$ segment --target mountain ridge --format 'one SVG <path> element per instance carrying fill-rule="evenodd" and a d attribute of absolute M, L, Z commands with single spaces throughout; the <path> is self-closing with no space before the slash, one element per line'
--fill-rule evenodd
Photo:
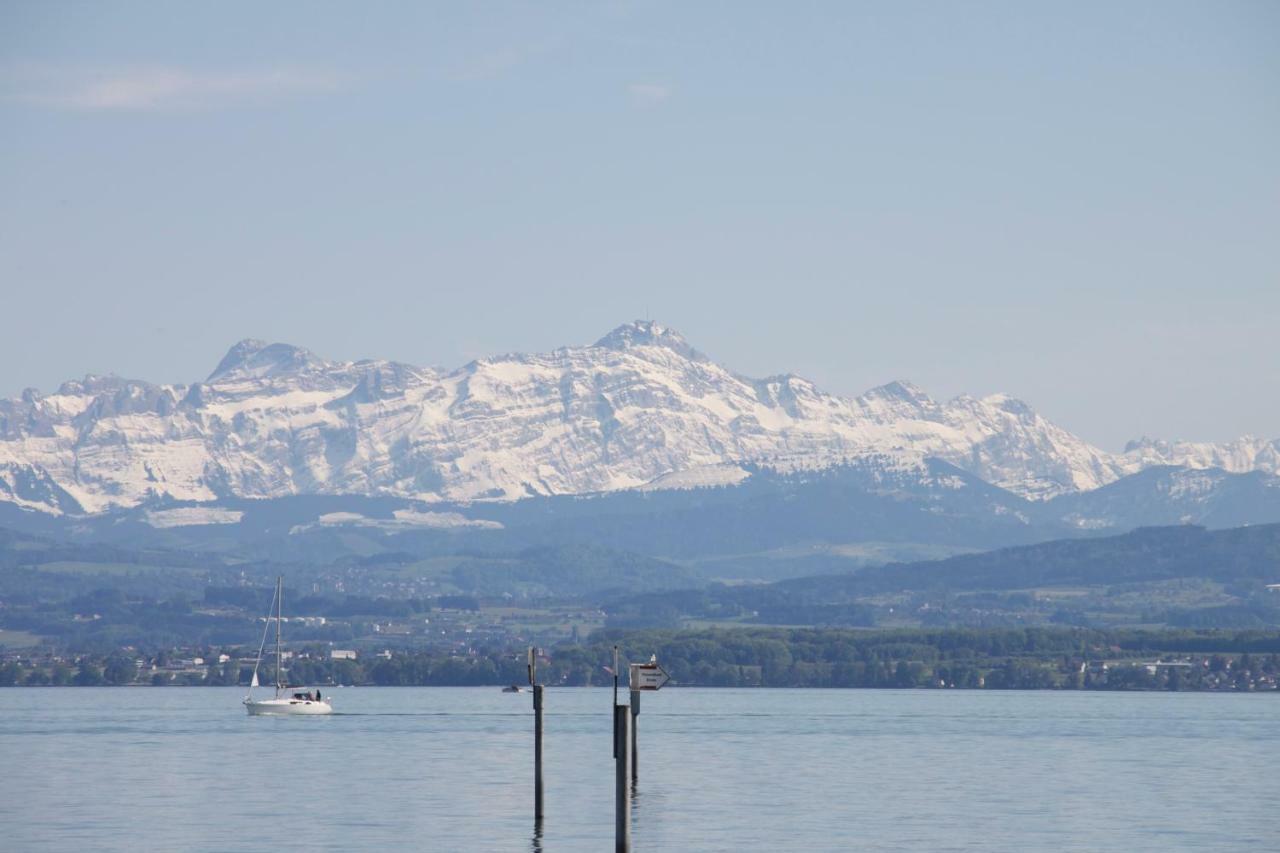
<path fill-rule="evenodd" d="M 1157 465 L 1280 473 L 1280 442 L 1245 437 L 1223 444 L 1137 440 L 1121 454 L 1104 452 L 1037 414 L 1029 405 L 1007 394 L 961 395 L 942 403 L 906 380 L 896 380 L 854 397 L 832 396 L 798 375 L 746 378 L 708 358 L 676 331 L 648 320 L 621 325 L 589 346 L 563 347 L 549 353 L 497 355 L 448 370 L 375 359 L 348 362 L 326 360 L 299 346 L 248 339 L 236 343 L 202 383 L 162 385 L 110 376 L 65 382 L 55 393 L 0 400 L 0 500 L 48 513 L 96 513 L 164 498 L 207 502 L 223 497 L 269 498 L 305 494 L 387 495 L 427 501 L 513 500 L 532 495 L 562 495 L 733 482 L 747 465 L 816 470 L 869 455 L 896 456 L 907 466 L 938 458 L 999 487 L 1034 500 L 1091 491 Z"/>

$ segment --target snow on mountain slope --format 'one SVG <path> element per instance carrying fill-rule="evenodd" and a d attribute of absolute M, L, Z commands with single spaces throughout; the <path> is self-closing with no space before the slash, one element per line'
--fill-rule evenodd
<path fill-rule="evenodd" d="M 1274 523 L 1280 512 L 1280 477 L 1263 470 L 1231 473 L 1217 467 L 1195 468 L 1156 465 L 1093 492 L 1067 495 L 1052 503 L 1062 521 L 1079 529 L 1098 529 L 1187 524 L 1221 527 Z"/>
<path fill-rule="evenodd" d="M 161 497 L 208 502 L 222 496 L 267 498 L 299 494 L 381 494 L 432 500 L 514 499 L 535 494 L 577 494 L 643 487 L 684 487 L 740 479 L 739 465 L 751 463 L 782 468 L 818 468 L 870 454 L 900 454 L 907 461 L 935 456 L 995 484 L 1035 499 L 1097 488 L 1143 467 L 1176 457 L 1192 467 L 1279 468 L 1277 446 L 1245 440 L 1227 446 L 1142 444 L 1123 456 L 1105 453 L 1044 419 L 1023 403 L 1003 395 L 938 402 L 908 383 L 894 382 L 852 399 L 829 395 L 797 376 L 746 379 L 706 358 L 673 330 L 645 321 L 619 327 L 591 346 L 486 358 L 449 372 L 383 361 L 333 362 L 294 346 L 247 340 L 235 345 L 204 383 L 163 386 L 111 377 L 66 383 L 50 396 L 28 391 L 20 399 L 0 401 L 0 498 L 53 512 L 97 512 Z"/>
<path fill-rule="evenodd" d="M 1244 473 L 1257 470 L 1280 474 L 1280 439 L 1268 441 L 1250 436 L 1245 436 L 1223 444 L 1188 442 L 1170 442 L 1144 438 L 1131 442 L 1126 446 L 1124 455 L 1137 470 L 1159 465 L 1170 465 L 1197 469 L 1216 468 L 1232 473 Z"/>

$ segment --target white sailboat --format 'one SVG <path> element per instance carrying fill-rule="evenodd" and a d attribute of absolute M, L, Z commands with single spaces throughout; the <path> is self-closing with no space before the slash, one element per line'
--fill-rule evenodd
<path fill-rule="evenodd" d="M 276 589 L 272 604 L 275 614 L 273 618 L 269 611 L 249 690 L 243 703 L 249 715 L 318 715 L 331 714 L 333 710 L 329 702 L 323 699 L 319 689 L 312 691 L 305 688 L 288 686 L 283 679 L 281 635 L 282 611 L 282 577 L 278 577 Z M 272 618 L 276 624 L 276 642 L 275 693 L 272 699 L 253 699 L 253 689 L 259 687 L 258 675 Z"/>

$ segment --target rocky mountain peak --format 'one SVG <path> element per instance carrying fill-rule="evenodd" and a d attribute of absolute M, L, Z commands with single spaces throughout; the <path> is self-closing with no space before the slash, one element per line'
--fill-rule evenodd
<path fill-rule="evenodd" d="M 68 380 L 59 386 L 56 393 L 63 396 L 90 395 L 116 391 L 125 385 L 128 381 L 113 375 L 103 376 L 88 374 L 80 380 Z"/>
<path fill-rule="evenodd" d="M 922 405 L 934 405 L 933 399 L 922 389 L 910 382 L 903 380 L 896 380 L 866 392 L 864 397 Z"/>
<path fill-rule="evenodd" d="M 1036 413 L 1026 402 L 1004 393 L 995 393 L 982 398 L 981 403 L 1003 412 L 1024 418 L 1034 419 Z"/>
<path fill-rule="evenodd" d="M 705 357 L 691 346 L 679 332 L 649 320 L 637 320 L 632 322 L 619 326 L 597 341 L 595 347 L 616 350 L 624 350 L 644 346 L 654 346 L 666 348 L 692 359 L 703 360 Z"/>
<path fill-rule="evenodd" d="M 1159 451 L 1168 449 L 1168 442 L 1158 440 L 1145 435 L 1137 439 L 1131 440 L 1124 446 L 1123 453 L 1131 453 L 1137 451 L 1153 450 Z"/>
<path fill-rule="evenodd" d="M 233 378 L 263 378 L 301 372 L 313 368 L 323 367 L 325 363 L 309 351 L 303 348 L 283 343 L 269 343 L 256 339 L 244 339 L 230 349 L 206 381 L 210 383 Z"/>

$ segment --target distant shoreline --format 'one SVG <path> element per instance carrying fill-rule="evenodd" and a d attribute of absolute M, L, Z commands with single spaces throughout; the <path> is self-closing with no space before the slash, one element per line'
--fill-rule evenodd
<path fill-rule="evenodd" d="M 566 643 L 539 650 L 539 681 L 553 687 L 613 686 L 614 653 L 625 663 L 656 658 L 679 687 L 756 688 L 1055 690 L 1205 692 L 1280 692 L 1280 630 L 1168 631 L 1073 629 L 904 629 L 880 631 L 828 628 L 703 628 L 597 632 L 584 643 Z M 125 648 L 96 653 L 44 650 L 4 652 L 0 658 L 0 686 L 181 686 L 246 688 L 256 668 L 259 684 L 276 684 L 275 660 L 241 644 L 146 651 Z M 301 643 L 284 652 L 281 680 L 304 685 L 493 687 L 527 684 L 527 647 L 496 646 L 422 651 L 331 647 L 327 644 Z"/>
<path fill-rule="evenodd" d="M 1248 695 L 1280 695 L 1280 687 L 1248 690 L 1225 688 L 1187 688 L 1175 690 L 1164 688 L 1117 688 L 1099 687 L 1077 688 L 1043 687 L 959 687 L 825 686 L 735 686 L 671 683 L 664 690 L 681 689 L 776 691 L 817 690 L 828 691 L 851 691 L 976 692 L 987 693 L 1038 692 L 1071 694 L 1086 693 L 1202 693 Z M 0 690 L 69 689 L 91 690 L 100 689 L 197 689 L 248 690 L 248 685 L 185 684 L 154 685 L 139 683 L 126 684 L 64 685 L 42 685 L 20 684 L 3 686 Z M 320 684 L 321 689 L 332 690 L 363 689 L 456 689 L 499 690 L 510 685 L 500 683 L 486 684 L 435 684 L 381 685 L 373 683 L 354 684 Z M 610 690 L 611 684 L 575 685 L 545 684 L 545 688 L 559 690 Z M 529 687 L 522 686 L 521 695 L 533 695 Z M 627 685 L 619 687 L 620 693 L 628 692 Z"/>

